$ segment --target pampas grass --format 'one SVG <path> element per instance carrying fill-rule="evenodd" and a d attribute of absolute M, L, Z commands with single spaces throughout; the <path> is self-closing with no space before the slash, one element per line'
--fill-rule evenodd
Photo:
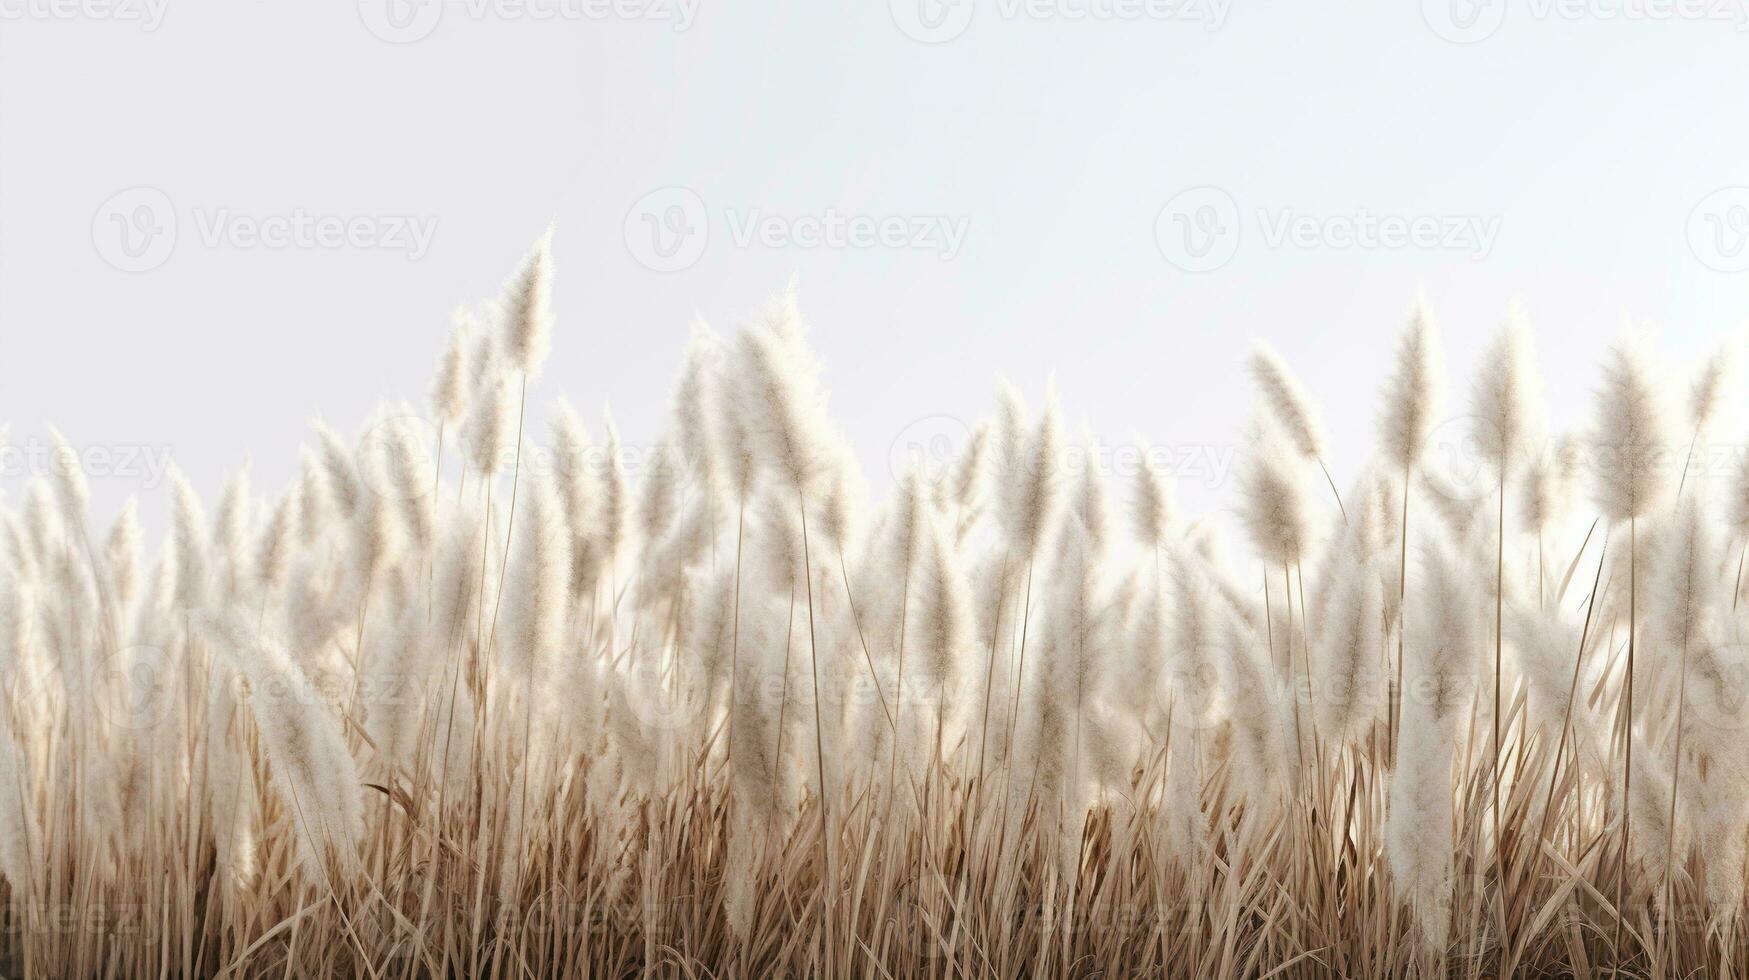
<path fill-rule="evenodd" d="M 872 489 L 827 411 L 827 385 L 792 288 L 720 336 L 695 325 L 657 442 L 639 447 L 559 401 L 542 424 L 526 425 L 526 383 L 544 367 L 554 322 L 554 255 L 543 237 L 493 300 L 459 312 L 428 394 L 436 459 L 411 408 L 390 400 L 354 439 L 318 422 L 290 487 L 258 501 L 241 469 L 221 488 L 171 473 L 166 542 L 150 553 L 132 504 L 97 532 L 77 468 L 31 485 L 0 530 L 0 971 L 63 976 L 527 976 L 870 977 L 1741 975 L 1746 839 L 1749 621 L 1736 599 L 1749 524 L 1748 471 L 1675 466 L 1676 453 L 1723 434 L 1735 381 L 1719 360 L 1675 393 L 1635 341 L 1605 352 L 1593 430 L 1583 439 L 1542 439 L 1528 326 L 1513 317 L 1487 349 L 1468 404 L 1488 483 L 1479 494 L 1429 467 L 1442 379 L 1432 314 L 1422 300 L 1389 363 L 1376 451 L 1332 503 L 1306 489 L 1336 479 L 1312 389 L 1352 379 L 1296 376 L 1265 346 L 1243 363 L 1260 397 L 1227 507 L 1241 545 L 1222 547 L 1222 516 L 1178 514 L 1172 479 L 1144 444 L 1133 474 L 1066 442 L 1055 383 L 1033 405 L 1006 382 L 960 452 Z"/>

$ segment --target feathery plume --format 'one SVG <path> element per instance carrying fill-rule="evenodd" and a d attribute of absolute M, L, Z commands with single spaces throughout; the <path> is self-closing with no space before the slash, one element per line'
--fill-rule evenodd
<path fill-rule="evenodd" d="M 199 609 L 205 602 L 209 571 L 205 513 L 199 497 L 180 469 L 172 465 L 170 476 L 172 484 L 172 535 L 175 576 L 174 604 L 181 610 Z"/>
<path fill-rule="evenodd" d="M 471 410 L 462 430 L 462 437 L 470 464 L 477 473 L 489 478 L 503 468 L 506 445 L 515 432 L 516 400 L 509 381 L 501 375 L 495 375 L 476 391 Z"/>
<path fill-rule="evenodd" d="M 346 519 L 353 515 L 364 492 L 356 472 L 352 453 L 338 435 L 320 419 L 311 423 L 318 437 L 321 461 L 325 475 L 329 499 L 339 517 Z"/>
<path fill-rule="evenodd" d="M 1247 360 L 1248 369 L 1266 405 L 1298 454 L 1310 461 L 1320 459 L 1325 453 L 1325 437 L 1319 411 L 1307 396 L 1285 362 L 1271 346 L 1259 340 Z"/>
<path fill-rule="evenodd" d="M 1018 412 L 1022 410 L 1017 393 L 1005 386 L 999 417 L 1003 434 L 1005 470 L 999 488 L 1002 525 L 1010 547 L 1019 557 L 1030 559 L 1035 556 L 1044 540 L 1052 533 L 1060 506 L 1063 447 L 1061 415 L 1053 383 L 1047 395 L 1047 403 L 1031 436 L 1025 436 Z"/>
<path fill-rule="evenodd" d="M 1156 469 L 1152 462 L 1153 451 L 1146 442 L 1138 440 L 1138 456 L 1139 460 L 1131 506 L 1132 520 L 1138 541 L 1147 549 L 1156 550 L 1163 546 L 1174 519 L 1174 496 L 1171 485 Z"/>
<path fill-rule="evenodd" d="M 1408 326 L 1398 343 L 1392 375 L 1386 385 L 1384 414 L 1380 418 L 1379 440 L 1383 454 L 1400 471 L 1412 470 L 1422 458 L 1441 403 L 1442 388 L 1441 367 L 1442 357 L 1433 318 L 1424 298 L 1418 298 Z"/>
<path fill-rule="evenodd" d="M 753 445 L 759 447 L 761 464 L 775 468 L 787 486 L 807 497 L 817 491 L 832 462 L 825 412 L 825 396 L 818 383 L 819 365 L 805 344 L 802 323 L 791 295 L 771 302 L 740 335 L 736 353 L 739 374 L 737 390 L 741 400 L 740 409 Z"/>
<path fill-rule="evenodd" d="M 554 674 L 554 662 L 560 651 L 565 614 L 568 604 L 571 562 L 569 534 L 549 477 L 532 474 L 527 487 L 527 519 L 517 523 L 518 539 L 512 549 L 499 632 L 502 650 L 516 675 L 539 681 Z"/>
<path fill-rule="evenodd" d="M 328 497 L 324 485 L 320 461 L 315 452 L 306 446 L 300 446 L 300 464 L 297 488 L 298 537 L 307 542 L 316 541 L 320 536 L 326 523 Z"/>
<path fill-rule="evenodd" d="M 573 600 L 582 598 L 594 583 L 599 565 L 597 524 L 601 490 L 596 479 L 598 469 L 587 431 L 570 403 L 561 397 L 554 404 L 550 421 L 555 484 L 560 505 L 571 539 L 572 564 L 569 578 Z"/>
<path fill-rule="evenodd" d="M 248 468 L 247 463 L 233 473 L 222 491 L 214 517 L 211 535 L 211 550 L 217 565 L 215 572 L 220 582 L 220 595 L 226 598 L 235 598 L 242 584 L 245 568 L 245 540 L 251 520 L 250 509 L 251 501 Z"/>
<path fill-rule="evenodd" d="M 378 491 L 391 497 L 417 554 L 423 554 L 430 544 L 435 532 L 436 512 L 432 467 L 420 438 L 423 425 L 409 405 L 402 405 L 394 415 L 383 417 L 374 429 L 381 435 L 380 449 L 381 461 L 387 479 Z"/>
<path fill-rule="evenodd" d="M 1734 338 L 1719 346 L 1698 371 L 1690 387 L 1688 407 L 1690 424 L 1697 439 L 1715 419 L 1725 404 L 1726 391 L 1734 380 L 1739 352 L 1737 343 Z"/>
<path fill-rule="evenodd" d="M 278 499 L 257 540 L 254 569 L 254 584 L 265 593 L 270 593 L 282 583 L 295 548 L 294 536 L 299 497 L 294 488 L 288 488 Z"/>
<path fill-rule="evenodd" d="M 346 875 L 358 869 L 358 849 L 363 833 L 363 803 L 357 771 L 338 726 L 326 712 L 305 675 L 272 639 L 257 638 L 235 618 L 203 614 L 195 619 L 200 633 L 248 679 L 252 695 L 248 704 L 259 728 L 271 766 L 274 783 L 291 815 L 304 866 L 315 878 L 325 878 L 332 859 Z"/>
<path fill-rule="evenodd" d="M 1090 453 L 1083 454 L 1081 479 L 1073 503 L 1074 512 L 1087 536 L 1087 544 L 1091 557 L 1096 561 L 1102 561 L 1108 552 L 1111 538 L 1110 526 L 1111 522 L 1105 478 L 1101 466 Z M 1098 444 L 1090 430 L 1085 430 L 1085 447 L 1090 448 Z"/>
<path fill-rule="evenodd" d="M 611 415 L 604 411 L 604 426 L 607 438 L 601 476 L 600 545 L 602 562 L 611 569 L 625 549 L 630 507 L 630 493 L 627 485 L 618 430 Z"/>
<path fill-rule="evenodd" d="M 1278 426 L 1267 417 L 1260 417 L 1254 425 L 1250 452 L 1242 472 L 1240 515 L 1260 559 L 1272 566 L 1292 565 L 1308 552 L 1310 530 L 1307 502 L 1296 470 L 1299 462 L 1288 447 Z"/>
<path fill-rule="evenodd" d="M 52 425 L 49 431 L 54 442 L 52 472 L 55 495 L 64 523 L 68 529 L 81 532 L 84 527 L 89 503 L 89 491 L 83 464 L 78 453 Z"/>
<path fill-rule="evenodd" d="M 137 499 L 130 496 L 121 509 L 108 534 L 105 545 L 105 562 L 110 578 L 110 587 L 118 605 L 124 609 L 131 606 L 138 593 L 142 558 L 141 532 L 138 516 Z"/>
<path fill-rule="evenodd" d="M 702 319 L 695 319 L 685 352 L 682 369 L 671 398 L 675 446 L 689 475 L 697 478 L 708 493 L 718 481 L 717 467 L 719 456 L 714 437 L 717 428 L 711 416 L 718 402 L 717 388 L 724 354 L 720 339 Z"/>
<path fill-rule="evenodd" d="M 1521 310 L 1515 303 L 1509 310 L 1505 322 L 1486 348 L 1472 391 L 1472 435 L 1482 459 L 1495 475 L 1503 479 L 1517 459 L 1540 440 L 1540 394 L 1529 330 Z"/>
<path fill-rule="evenodd" d="M 1613 346 L 1606 361 L 1593 441 L 1594 500 L 1606 518 L 1618 522 L 1648 515 L 1668 490 L 1664 464 L 1670 451 L 1660 382 L 1639 337 L 1626 333 Z"/>
<path fill-rule="evenodd" d="M 1573 490 L 1577 479 L 1580 460 L 1580 447 L 1572 437 L 1563 435 L 1555 440 L 1548 451 L 1534 460 L 1522 490 L 1521 512 L 1525 527 L 1534 533 L 1540 534 L 1562 521 L 1571 511 Z"/>
<path fill-rule="evenodd" d="M 1326 613 L 1318 621 L 1316 668 L 1321 676 L 1316 686 L 1316 719 L 1320 736 L 1336 745 L 1348 744 L 1365 733 L 1365 729 L 1383 703 L 1384 691 L 1378 666 L 1383 645 L 1383 583 L 1365 558 L 1351 556 L 1338 567 Z"/>
<path fill-rule="evenodd" d="M 504 349 L 512 367 L 527 379 L 538 376 L 550 349 L 553 317 L 551 307 L 551 293 L 553 273 L 550 247 L 552 232 L 550 227 L 538 240 L 528 256 L 504 289 L 503 310 Z"/>
<path fill-rule="evenodd" d="M 470 393 L 470 380 L 468 376 L 467 351 L 471 337 L 472 323 L 466 310 L 458 309 L 453 316 L 453 324 L 429 392 L 429 399 L 433 415 L 444 424 L 452 426 L 459 424 L 466 415 Z"/>

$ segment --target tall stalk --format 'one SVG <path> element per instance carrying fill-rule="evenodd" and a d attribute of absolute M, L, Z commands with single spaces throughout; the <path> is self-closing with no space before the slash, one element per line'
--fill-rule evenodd
<path fill-rule="evenodd" d="M 1624 747 L 1622 811 L 1622 829 L 1615 898 L 1617 915 L 1612 943 L 1612 951 L 1618 967 L 1621 961 L 1621 939 L 1624 914 L 1622 907 L 1631 830 L 1631 799 L 1635 658 L 1637 639 L 1637 517 L 1630 517 L 1630 576 L 1629 631 L 1626 661 L 1625 696 L 1625 726 L 1622 732 Z"/>

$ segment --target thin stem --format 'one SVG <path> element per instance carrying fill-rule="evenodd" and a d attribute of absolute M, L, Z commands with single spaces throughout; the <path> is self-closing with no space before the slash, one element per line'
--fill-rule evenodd
<path fill-rule="evenodd" d="M 822 902 L 824 959 L 835 951 L 832 941 L 831 892 L 836 887 L 833 872 L 833 852 L 830 815 L 830 795 L 825 776 L 820 694 L 819 688 L 817 646 L 812 598 L 811 559 L 805 501 L 798 486 L 798 507 L 800 511 L 804 552 L 804 577 L 807 587 L 810 641 L 810 656 L 814 690 L 814 708 L 818 774 L 820 790 L 821 837 L 824 867 L 821 889 Z"/>
<path fill-rule="evenodd" d="M 1404 641 L 1407 615 L 1406 600 L 1406 562 L 1411 472 L 1405 467 L 1402 504 L 1399 567 L 1398 636 L 1397 653 L 1393 681 L 1390 690 L 1388 728 L 1388 758 L 1390 765 L 1394 767 L 1401 723 L 1401 689 L 1403 681 L 1404 655 Z"/>
<path fill-rule="evenodd" d="M 1494 847 L 1496 859 L 1497 882 L 1502 930 L 1506 925 L 1505 904 L 1507 883 L 1505 872 L 1504 841 L 1501 831 L 1501 757 L 1503 753 L 1501 702 L 1503 648 L 1503 606 L 1504 504 L 1506 488 L 1506 464 L 1503 458 L 1501 465 L 1497 529 L 1497 568 L 1495 621 L 1496 645 L 1494 661 L 1492 726 L 1493 732 L 1492 757 L 1492 796 Z"/>
<path fill-rule="evenodd" d="M 1338 505 L 1344 524 L 1348 523 L 1345 507 L 1331 475 L 1321 455 L 1317 461 L 1327 480 L 1335 501 Z"/>
<path fill-rule="evenodd" d="M 505 534 L 506 545 L 501 561 L 500 576 L 494 606 L 491 635 L 495 636 L 501 603 L 508 560 L 511 549 L 510 543 L 513 539 L 520 471 L 526 401 L 527 376 L 525 372 L 521 377 L 518 417 L 518 432 L 513 470 L 512 491 Z"/>
<path fill-rule="evenodd" d="M 1622 830 L 1615 898 L 1616 919 L 1612 947 L 1617 967 L 1621 965 L 1621 937 L 1625 913 L 1622 906 L 1631 829 L 1631 792 L 1635 659 L 1637 632 L 1637 517 L 1630 517 L 1630 576 L 1629 632 L 1626 663 L 1624 748 L 1622 811 Z"/>

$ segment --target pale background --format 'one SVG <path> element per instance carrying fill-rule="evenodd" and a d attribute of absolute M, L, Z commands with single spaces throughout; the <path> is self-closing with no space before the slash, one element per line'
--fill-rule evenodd
<path fill-rule="evenodd" d="M 1362 463 L 1390 345 L 1418 288 L 1440 315 L 1459 394 L 1485 335 L 1516 296 L 1535 322 L 1558 422 L 1582 421 L 1602 348 L 1625 315 L 1659 324 L 1669 363 L 1685 367 L 1749 315 L 1749 148 L 1739 97 L 1749 86 L 1749 37 L 1736 4 L 1428 2 L 1247 2 L 1153 7 L 1072 0 L 1018 6 L 1011 0 L 695 5 L 687 13 L 637 0 L 581 0 L 269 3 L 194 0 L 0 0 L 0 419 L 12 419 L 14 443 L 41 440 L 50 421 L 82 446 L 167 448 L 208 494 L 246 456 L 261 490 L 278 491 L 317 412 L 351 431 L 383 396 L 422 399 L 454 307 L 492 293 L 542 228 L 556 222 L 558 334 L 533 405 L 564 389 L 589 414 L 610 401 L 631 444 L 653 439 L 692 316 L 725 328 L 796 274 L 839 417 L 880 490 L 897 444 L 946 434 L 985 411 L 998 372 L 1037 396 L 1054 370 L 1069 412 L 1105 437 L 1226 450 L 1250 410 L 1240 362 L 1253 337 L 1275 343 L 1326 407 L 1339 483 Z M 880 219 L 967 222 L 959 250 L 735 242 L 735 226 L 753 211 L 786 219 L 831 212 Z M 1269 243 L 1270 224 L 1286 214 L 1351 217 L 1361 213 L 1495 224 L 1490 250 Z M 406 215 L 437 224 L 427 251 L 204 240 L 202 224 L 270 219 L 298 210 L 348 219 Z M 104 512 L 139 491 L 149 522 L 161 527 L 163 489 L 140 467 L 93 479 Z M 131 257 L 115 221 L 157 218 L 166 209 L 178 230 Z M 1190 509 L 1221 507 L 1220 473 L 1205 466 L 1178 481 Z M 1180 211 L 1196 233 L 1227 229 L 1201 257 L 1184 252 Z M 15 456 L 1 485 L 15 504 L 21 485 Z"/>

